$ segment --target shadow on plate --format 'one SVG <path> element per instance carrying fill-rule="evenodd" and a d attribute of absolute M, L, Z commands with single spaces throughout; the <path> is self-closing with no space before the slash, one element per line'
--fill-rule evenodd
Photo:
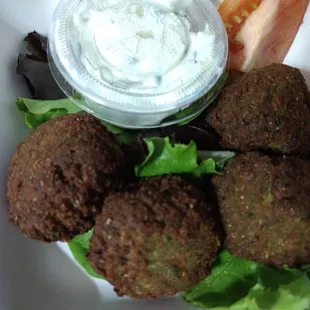
<path fill-rule="evenodd" d="M 0 289 L 1 310 L 72 310 L 98 309 L 100 301 L 97 289 L 93 282 L 81 272 L 79 268 L 71 261 L 54 245 L 28 240 L 27 240 L 14 228 L 9 226 L 7 222 L 7 216 L 5 208 L 1 208 L 0 215 Z M 4 206 L 4 202 L 1 198 L 1 205 Z M 3 190 L 0 195 L 3 197 Z"/>
<path fill-rule="evenodd" d="M 115 300 L 107 300 L 102 302 L 105 310 L 118 310 L 122 309 L 127 310 L 166 310 L 197 310 L 197 308 L 192 306 L 188 304 L 179 297 L 168 297 L 170 298 L 165 298 L 152 301 L 135 300 L 127 299 L 120 298 Z"/>
<path fill-rule="evenodd" d="M 128 297 L 117 297 L 114 291 L 112 286 L 108 283 L 104 281 L 96 279 L 95 282 L 100 293 L 101 297 L 101 303 L 104 307 L 103 306 L 104 310 L 159 310 L 193 310 L 198 309 L 190 305 L 184 301 L 181 297 L 177 296 L 165 297 L 154 300 L 141 300 L 131 299 Z"/>

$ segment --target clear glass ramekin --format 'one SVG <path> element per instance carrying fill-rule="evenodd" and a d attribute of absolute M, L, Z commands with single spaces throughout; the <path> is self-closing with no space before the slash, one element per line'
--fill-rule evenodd
<path fill-rule="evenodd" d="M 156 0 L 61 0 L 54 13 L 49 33 L 49 61 L 51 69 L 56 80 L 67 96 L 83 109 L 92 114 L 104 120 L 121 127 L 130 128 L 151 128 L 169 125 L 187 120 L 194 117 L 210 104 L 223 86 L 225 79 L 227 66 L 228 44 L 225 27 L 216 9 L 209 0 L 182 0 L 176 1 Z M 130 6 L 139 6 L 143 8 L 153 7 L 157 10 L 175 14 L 176 18 L 180 18 L 180 24 L 184 25 L 184 17 L 186 21 L 184 40 L 187 52 L 193 44 L 189 39 L 189 35 L 194 35 L 197 40 L 204 40 L 200 42 L 202 49 L 198 51 L 200 68 L 191 70 L 188 62 L 177 70 L 174 68 L 161 75 L 165 78 L 166 73 L 173 77 L 170 84 L 168 78 L 163 86 L 157 87 L 152 86 L 135 87 L 125 81 L 111 83 L 98 77 L 97 71 L 102 68 L 88 66 L 84 58 L 97 51 L 98 39 L 106 29 L 95 28 L 94 32 L 90 34 L 86 41 L 82 37 L 84 22 L 86 27 L 89 22 L 90 16 L 96 16 L 108 8 L 121 8 L 125 5 Z M 197 34 L 206 29 L 209 31 L 212 45 Z M 137 77 L 142 84 L 149 78 L 148 74 Z M 112 81 L 116 75 L 112 66 L 107 68 L 105 72 L 113 74 Z M 123 67 L 114 69 L 120 71 Z M 150 59 L 154 56 L 150 52 Z M 74 24 L 78 20 L 79 24 Z"/>

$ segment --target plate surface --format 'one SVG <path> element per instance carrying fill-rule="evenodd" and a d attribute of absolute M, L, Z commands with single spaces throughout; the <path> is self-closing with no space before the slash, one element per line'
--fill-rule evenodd
<path fill-rule="evenodd" d="M 0 0 L 0 39 L 1 43 L 0 56 L 0 91 L 1 95 L 0 116 L 0 188 L 1 192 L 0 201 L 0 310 L 97 310 L 101 309 L 110 310 L 114 309 L 121 310 L 186 310 L 195 309 L 187 304 L 177 297 L 165 298 L 154 301 L 134 301 L 127 298 L 117 298 L 111 287 L 104 281 L 90 279 L 70 257 L 70 254 L 65 244 L 51 245 L 25 239 L 17 230 L 8 224 L 6 211 L 7 205 L 5 199 L 5 178 L 8 161 L 16 145 L 27 133 L 23 121 L 23 117 L 14 105 L 14 101 L 17 96 L 28 95 L 22 79 L 15 75 L 16 57 L 21 47 L 22 40 L 26 33 L 34 30 L 46 34 L 49 21 L 58 0 L 29 0 L 25 1 L 15 0 Z M 293 45 L 284 63 L 300 68 L 310 87 L 310 10 L 309 8 L 303 23 Z M 213 0 L 217 4 L 221 1 Z"/>

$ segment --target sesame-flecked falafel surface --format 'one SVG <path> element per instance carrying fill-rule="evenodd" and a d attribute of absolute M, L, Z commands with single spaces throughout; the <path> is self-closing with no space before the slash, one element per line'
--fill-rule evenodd
<path fill-rule="evenodd" d="M 266 150 L 273 150 L 285 154 L 300 154 L 307 155 L 310 151 L 310 94 L 307 85 L 303 76 L 299 70 L 283 64 L 275 64 L 259 69 L 255 69 L 248 73 L 241 75 L 228 85 L 224 87 L 220 94 L 218 101 L 206 111 L 206 120 L 215 130 L 221 138 L 221 143 L 222 147 L 239 151 Z"/>
<path fill-rule="evenodd" d="M 65 241 L 69 240 L 76 235 L 86 232 L 95 224 L 95 215 L 101 211 L 105 197 L 120 186 L 126 157 L 114 138 L 96 118 L 83 112 L 72 114 L 53 119 L 41 125 L 28 136 L 17 148 L 9 163 L 7 182 L 7 196 L 9 203 L 9 211 L 10 221 L 20 229 L 27 237 L 48 242 L 60 240 Z"/>
<path fill-rule="evenodd" d="M 97 218 L 89 248 L 88 257 L 94 269 L 112 284 L 119 295 L 126 295 L 136 298 L 155 298 L 160 296 L 171 295 L 189 288 L 204 278 L 209 274 L 211 262 L 214 260 L 221 245 L 222 237 L 222 230 L 216 212 L 206 201 L 201 191 L 186 183 L 179 176 L 163 176 L 147 178 L 126 191 L 111 195 L 106 199 L 102 213 Z"/>
<path fill-rule="evenodd" d="M 226 235 L 225 246 L 231 253 L 250 260 L 280 268 L 284 265 L 293 267 L 310 263 L 310 204 L 309 200 L 310 190 L 310 160 L 293 157 L 278 156 L 270 157 L 257 152 L 249 152 L 238 156 L 227 165 L 223 175 L 213 175 L 213 182 L 218 198 L 219 206 Z"/>

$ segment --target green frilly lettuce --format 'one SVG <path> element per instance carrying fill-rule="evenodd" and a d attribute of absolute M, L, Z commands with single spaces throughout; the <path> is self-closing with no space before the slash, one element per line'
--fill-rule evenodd
<path fill-rule="evenodd" d="M 68 114 L 76 113 L 82 111 L 72 100 L 68 98 L 56 100 L 39 100 L 17 97 L 16 104 L 19 110 L 23 111 L 25 114 L 25 123 L 30 129 L 34 129 L 43 123 L 53 118 Z M 105 125 L 110 132 L 114 133 L 117 140 L 121 143 L 127 143 L 133 140 L 137 136 L 138 132 L 136 131 L 120 128 L 102 120 L 101 122 Z"/>
<path fill-rule="evenodd" d="M 189 290 L 181 294 L 186 301 L 201 308 L 211 310 L 291 310 L 306 310 L 310 309 L 310 266 L 305 266 L 299 270 L 285 267 L 281 270 L 277 270 L 234 256 L 223 250 L 218 256 L 217 260 L 214 262 L 210 276 L 205 279 Z"/>

